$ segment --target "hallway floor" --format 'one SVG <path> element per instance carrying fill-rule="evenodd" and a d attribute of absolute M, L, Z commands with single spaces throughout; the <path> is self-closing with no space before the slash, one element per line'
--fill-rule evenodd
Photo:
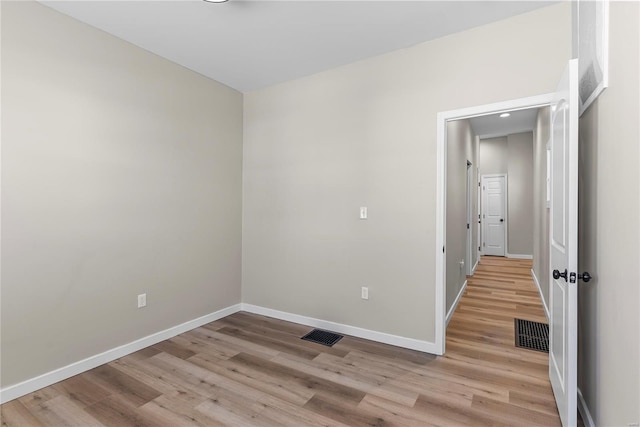
<path fill-rule="evenodd" d="M 471 406 L 499 407 L 506 423 L 515 423 L 519 418 L 521 425 L 539 423 L 550 425 L 561 425 L 548 376 L 548 354 L 514 347 L 514 318 L 547 323 L 538 291 L 531 277 L 532 261 L 499 257 L 483 256 L 474 275 L 468 278 L 467 288 L 447 328 L 446 357 L 452 363 L 465 364 L 468 370 L 464 374 L 468 380 L 467 384 L 476 388 L 471 399 Z"/>
<path fill-rule="evenodd" d="M 547 323 L 538 291 L 531 277 L 532 261 L 499 257 L 483 256 L 480 261 L 474 275 L 468 278 L 467 288 L 447 328 L 447 342 L 445 360 L 454 365 L 464 366 L 465 371 L 459 371 L 454 375 L 464 377 L 471 390 L 470 408 L 486 409 L 490 407 L 500 411 L 501 418 L 496 418 L 497 422 L 525 425 L 535 424 L 561 425 L 549 379 L 548 354 L 515 347 L 514 318 Z"/>

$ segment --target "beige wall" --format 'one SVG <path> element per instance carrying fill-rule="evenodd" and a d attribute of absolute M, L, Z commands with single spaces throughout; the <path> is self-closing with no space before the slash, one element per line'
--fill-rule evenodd
<path fill-rule="evenodd" d="M 550 273 L 549 266 L 549 210 L 546 203 L 547 181 L 547 145 L 550 135 L 550 107 L 539 108 L 536 120 L 536 127 L 533 133 L 534 148 L 533 183 L 533 270 L 538 281 L 545 306 L 549 309 L 549 277 Z"/>
<path fill-rule="evenodd" d="M 2 2 L 2 331 L 2 387 L 6 387 L 167 328 L 240 302 L 241 226 L 242 94 L 33 2 Z M 136 295 L 147 292 L 148 307 L 136 309 Z"/>
<path fill-rule="evenodd" d="M 566 2 L 502 21 L 244 95 L 244 107 L 243 231 L 243 302 L 416 339 L 434 341 L 435 332 L 435 264 L 436 122 L 437 112 L 552 92 L 570 55 L 570 7 Z M 369 220 L 358 219 L 359 206 L 369 206 Z M 360 286 L 369 286 L 370 300 L 360 300 Z"/>
<path fill-rule="evenodd" d="M 508 239 L 506 251 L 506 255 L 533 255 L 533 132 L 524 132 L 501 137 L 481 139 L 479 150 L 479 166 L 481 175 L 494 174 L 507 174 L 507 195 Z"/>
<path fill-rule="evenodd" d="M 480 140 L 479 154 L 480 164 L 479 162 L 480 173 L 484 175 L 491 174 L 506 174 L 508 171 L 508 157 L 507 136 L 502 137 L 490 138 Z"/>
<path fill-rule="evenodd" d="M 508 161 L 508 248 L 508 253 L 515 255 L 533 255 L 533 135 L 531 131 L 517 134 L 508 135 L 507 139 Z"/>
<path fill-rule="evenodd" d="M 472 164 L 471 169 L 475 182 L 476 171 L 475 138 L 469 120 L 458 120 L 447 123 L 447 178 L 446 207 L 447 211 L 446 224 L 446 281 L 446 309 L 448 313 L 466 280 L 467 235 L 467 161 Z M 477 185 L 471 187 L 472 207 L 472 212 L 476 212 Z M 474 237 L 471 244 L 478 247 Z"/>
<path fill-rule="evenodd" d="M 639 347 L 640 313 L 638 309 L 640 277 L 638 267 L 640 263 L 640 175 L 638 171 L 640 156 L 640 82 L 640 4 L 636 2 L 610 2 L 610 85 L 580 119 L 579 238 L 579 270 L 591 273 L 595 278 L 587 284 L 579 284 L 579 355 L 578 378 L 579 386 L 596 424 L 600 426 L 628 426 L 640 422 L 640 354 Z"/>

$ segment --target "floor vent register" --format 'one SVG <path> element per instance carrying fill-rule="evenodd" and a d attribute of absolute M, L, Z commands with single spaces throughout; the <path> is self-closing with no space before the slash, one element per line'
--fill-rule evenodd
<path fill-rule="evenodd" d="M 331 332 L 318 329 L 314 329 L 303 337 L 301 339 L 309 341 L 331 347 L 341 339 L 343 335 L 336 334 Z"/>
<path fill-rule="evenodd" d="M 515 318 L 515 346 L 517 347 L 548 353 L 549 351 L 549 326 L 545 323 L 536 322 Z"/>

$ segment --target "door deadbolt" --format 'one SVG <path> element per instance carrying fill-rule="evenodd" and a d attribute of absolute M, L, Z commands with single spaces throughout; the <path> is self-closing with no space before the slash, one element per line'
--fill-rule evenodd
<path fill-rule="evenodd" d="M 581 274 L 571 273 L 569 278 L 571 278 L 570 283 L 576 283 L 576 277 L 578 280 L 582 280 L 586 283 L 590 281 L 593 277 L 587 272 Z M 567 269 L 564 270 L 564 272 L 560 272 L 559 270 L 555 269 L 552 274 L 553 278 L 557 280 L 562 277 L 567 282 Z"/>

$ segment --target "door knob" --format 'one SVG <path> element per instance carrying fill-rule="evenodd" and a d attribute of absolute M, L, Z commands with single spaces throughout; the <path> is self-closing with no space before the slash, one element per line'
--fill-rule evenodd
<path fill-rule="evenodd" d="M 585 272 L 581 274 L 578 274 L 578 279 L 583 280 L 585 283 L 590 281 L 592 278 L 592 276 L 587 272 Z"/>
<path fill-rule="evenodd" d="M 567 271 L 565 268 L 564 272 L 560 272 L 559 270 L 555 269 L 554 269 L 552 274 L 554 279 L 559 279 L 560 277 L 564 278 L 565 282 L 567 281 Z"/>
<path fill-rule="evenodd" d="M 500 219 L 500 222 L 504 222 L 504 219 Z"/>

